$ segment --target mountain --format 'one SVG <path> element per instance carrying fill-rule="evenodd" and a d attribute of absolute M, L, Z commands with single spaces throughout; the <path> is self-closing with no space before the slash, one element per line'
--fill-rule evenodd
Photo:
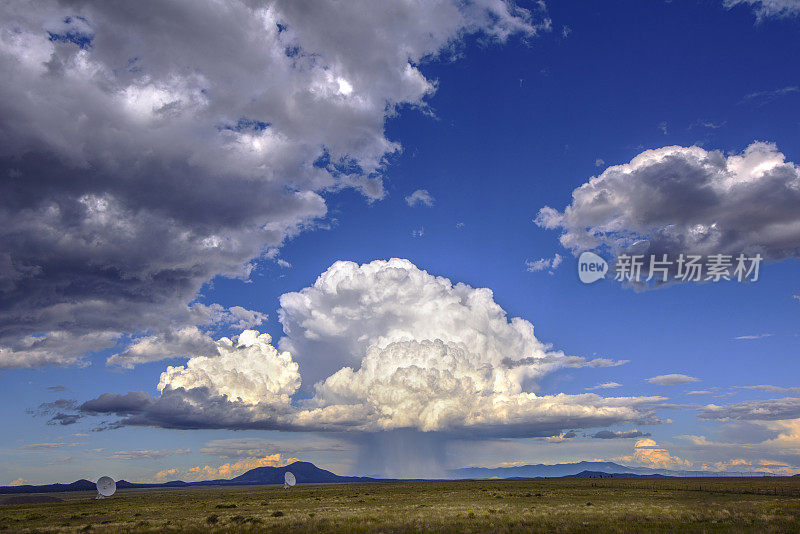
<path fill-rule="evenodd" d="M 228 484 L 283 484 L 285 472 L 290 471 L 294 474 L 299 483 L 331 483 L 354 482 L 367 482 L 386 481 L 386 479 L 378 479 L 366 477 L 340 476 L 318 467 L 311 463 L 298 461 L 283 467 L 262 467 L 256 468 L 223 483 Z"/>
<path fill-rule="evenodd" d="M 655 475 L 685 477 L 715 477 L 772 476 L 762 472 L 723 472 L 701 471 L 687 471 L 624 466 L 613 462 L 591 462 L 584 461 L 580 462 L 549 465 L 541 464 L 491 468 L 479 467 L 472 467 L 449 470 L 448 474 L 451 478 L 460 479 L 517 478 L 545 478 L 572 477 L 584 471 L 611 474 L 626 473 L 638 475 Z"/>
<path fill-rule="evenodd" d="M 95 483 L 84 479 L 82 479 L 68 484 L 57 483 L 45 485 L 32 485 L 0 486 L 0 494 L 27 493 L 45 493 L 58 492 L 95 490 Z"/>
<path fill-rule="evenodd" d="M 326 470 L 321 469 L 311 463 L 298 461 L 283 467 L 262 467 L 253 469 L 232 479 L 222 479 L 193 482 L 173 481 L 162 483 L 132 483 L 125 480 L 120 480 L 116 483 L 118 489 L 141 488 L 159 488 L 201 486 L 238 485 L 258 485 L 283 484 L 285 471 L 291 471 L 299 483 L 342 483 L 365 482 L 383 482 L 396 481 L 400 479 L 379 479 L 367 477 L 340 476 Z M 68 484 L 60 483 L 41 485 L 0 486 L 0 494 L 37 493 L 46 493 L 72 491 L 94 491 L 96 487 L 94 482 L 84 479 Z"/>
<path fill-rule="evenodd" d="M 449 470 L 449 478 L 460 479 L 522 478 L 592 478 L 658 476 L 696 477 L 729 476 L 772 476 L 761 472 L 733 472 L 677 471 L 637 467 L 628 467 L 612 462 L 579 462 L 552 465 L 542 464 L 494 468 L 474 467 Z M 341 476 L 320 468 L 311 463 L 298 461 L 283 467 L 259 467 L 231 479 L 223 479 L 192 482 L 186 482 L 178 480 L 161 483 L 132 483 L 124 480 L 117 481 L 117 489 L 138 488 L 161 488 L 194 486 L 255 485 L 283 484 L 285 471 L 292 471 L 299 484 L 320 483 L 390 482 L 402 479 L 380 479 L 367 477 Z M 95 483 L 88 480 L 82 479 L 69 484 L 58 483 L 43 485 L 0 486 L 0 494 L 43 493 L 74 491 L 95 491 Z"/>

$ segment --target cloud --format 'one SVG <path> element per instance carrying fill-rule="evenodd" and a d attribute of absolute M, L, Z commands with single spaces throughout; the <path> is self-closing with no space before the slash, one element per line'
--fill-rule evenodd
<path fill-rule="evenodd" d="M 736 422 L 720 426 L 716 433 L 721 440 L 730 443 L 756 444 L 775 439 L 780 435 L 780 431 L 768 428 L 762 425 L 749 422 Z"/>
<path fill-rule="evenodd" d="M 773 90 L 756 92 L 747 94 L 740 102 L 740 104 L 751 104 L 757 107 L 761 107 L 781 97 L 800 92 L 800 88 L 796 86 L 789 86 Z"/>
<path fill-rule="evenodd" d="M 190 307 L 192 322 L 199 326 L 192 325 L 165 329 L 153 334 L 139 337 L 122 352 L 114 354 L 106 360 L 108 366 L 117 366 L 129 369 L 138 364 L 177 357 L 190 358 L 197 355 L 205 354 L 214 350 L 215 342 L 210 332 L 221 327 L 244 329 L 260 325 L 269 318 L 266 314 L 236 306 L 227 309 L 217 304 L 207 305 L 196 303 Z"/>
<path fill-rule="evenodd" d="M 596 433 L 591 437 L 601 439 L 624 439 L 633 438 L 648 437 L 651 435 L 648 433 L 644 433 L 638 430 L 626 431 L 619 431 L 601 430 Z"/>
<path fill-rule="evenodd" d="M 46 388 L 48 391 L 57 392 L 62 392 L 67 390 L 68 389 L 64 386 L 60 385 L 55 385 L 57 386 L 49 386 Z"/>
<path fill-rule="evenodd" d="M 596 167 L 601 167 L 605 165 L 605 161 L 603 159 L 599 158 L 597 158 L 594 163 Z"/>
<path fill-rule="evenodd" d="M 151 460 L 159 459 L 175 455 L 184 455 L 192 452 L 187 448 L 182 448 L 180 449 L 152 450 L 148 449 L 140 449 L 124 451 L 117 451 L 111 454 L 108 458 L 119 460 L 138 460 L 142 459 Z"/>
<path fill-rule="evenodd" d="M 699 417 L 706 420 L 737 421 L 766 421 L 779 420 L 800 419 L 800 398 L 781 398 L 783 399 L 753 400 L 722 406 L 712 404 L 702 407 L 699 411 Z"/>
<path fill-rule="evenodd" d="M 695 254 L 706 256 L 713 254 L 745 254 L 750 257 L 760 253 L 764 259 L 775 261 L 800 256 L 800 212 L 796 209 L 800 201 L 800 169 L 769 143 L 754 142 L 742 154 L 725 154 L 696 147 L 671 146 L 642 152 L 626 164 L 610 167 L 572 192 L 572 203 L 561 212 L 547 206 L 540 210 L 535 222 L 541 227 L 561 230 L 560 243 L 575 254 L 588 249 L 607 249 L 613 256 L 631 249 L 647 258 L 667 254 L 674 263 L 680 254 Z"/>
<path fill-rule="evenodd" d="M 765 333 L 761 334 L 751 335 L 745 335 L 732 338 L 735 340 L 751 340 L 762 339 L 764 338 L 773 336 L 773 334 L 769 333 Z"/>
<path fill-rule="evenodd" d="M 736 388 L 741 389 L 757 390 L 769 392 L 774 393 L 800 393 L 800 387 L 783 387 L 771 385 L 752 385 L 750 386 L 735 386 Z"/>
<path fill-rule="evenodd" d="M 692 462 L 670 454 L 668 450 L 660 446 L 653 439 L 647 438 L 638 440 L 635 444 L 634 450 L 631 455 L 615 458 L 615 460 L 624 463 L 654 468 L 668 469 L 692 467 Z"/>
<path fill-rule="evenodd" d="M 537 370 L 528 364 L 546 362 L 541 359 L 549 356 L 567 364 L 562 352 L 552 351 L 534 336 L 532 324 L 521 318 L 508 318 L 506 313 L 494 300 L 493 292 L 486 288 L 476 288 L 428 273 L 407 260 L 392 259 L 387 261 L 379 260 L 361 265 L 344 261 L 337 262 L 317 278 L 313 285 L 298 292 L 286 293 L 280 297 L 281 308 L 278 313 L 286 335 L 279 342 L 280 349 L 288 351 L 299 364 L 306 384 L 312 384 L 340 369 L 343 363 L 353 368 L 362 362 L 371 347 L 381 350 L 396 342 L 432 342 L 438 339 L 447 345 L 464 345 L 470 353 L 498 368 L 512 366 L 517 362 L 527 364 L 515 370 L 522 376 Z M 612 365 L 619 363 L 604 359 L 597 364 Z M 430 347 L 438 351 L 439 345 Z"/>
<path fill-rule="evenodd" d="M 533 261 L 526 261 L 526 270 L 529 272 L 537 272 L 547 270 L 552 274 L 561 264 L 564 258 L 560 254 L 556 253 L 553 258 L 543 258 Z"/>
<path fill-rule="evenodd" d="M 7 484 L 10 486 L 20 486 L 25 485 L 30 483 L 31 482 L 27 480 L 22 478 L 18 478 Z"/>
<path fill-rule="evenodd" d="M 312 440 L 292 440 L 276 442 L 259 438 L 235 438 L 231 439 L 221 439 L 208 441 L 199 451 L 204 454 L 226 459 L 241 459 L 267 456 L 279 452 L 283 454 L 289 453 L 298 455 L 319 452 L 346 451 L 347 447 L 338 440 L 323 438 L 316 438 Z"/>
<path fill-rule="evenodd" d="M 622 384 L 615 382 L 606 382 L 604 383 L 598 384 L 594 386 L 588 387 L 587 386 L 586 390 L 611 389 L 623 386 L 622 385 Z"/>
<path fill-rule="evenodd" d="M 512 369 L 497 368 L 484 356 L 468 351 L 466 346 L 437 340 L 394 342 L 383 348 L 370 347 L 358 370 L 345 367 L 316 386 L 315 395 L 308 404 L 309 409 L 298 414 L 299 421 L 315 426 L 338 422 L 345 425 L 356 423 L 356 427 L 368 430 L 389 430 L 397 428 L 414 428 L 424 431 L 436 431 L 472 427 L 507 427 L 497 432 L 519 432 L 513 427 L 526 427 L 523 431 L 535 436 L 539 425 L 547 430 L 596 426 L 606 417 L 640 419 L 642 415 L 634 415 L 636 404 L 643 405 L 650 401 L 628 398 L 606 399 L 593 395 L 566 395 L 540 396 L 522 391 L 522 382 L 539 374 L 534 364 Z"/>
<path fill-rule="evenodd" d="M 792 475 L 800 472 L 800 465 L 797 461 L 797 452 L 800 447 L 800 419 L 793 418 L 784 420 L 756 420 L 740 421 L 734 420 L 723 422 L 714 431 L 715 439 L 709 439 L 704 436 L 681 436 L 692 444 L 686 451 L 703 460 L 702 469 L 709 469 L 733 471 L 751 471 L 784 475 Z"/>
<path fill-rule="evenodd" d="M 24 445 L 16 448 L 19 450 L 44 451 L 54 450 L 66 447 L 73 447 L 79 444 L 76 443 L 55 442 L 48 443 L 36 443 Z"/>
<path fill-rule="evenodd" d="M 158 386 L 159 392 L 181 389 L 187 390 L 205 388 L 212 396 L 225 396 L 231 401 L 237 401 L 252 405 L 262 403 L 273 405 L 288 405 L 289 399 L 300 385 L 300 376 L 298 366 L 287 352 L 279 353 L 271 344 L 271 336 L 252 330 L 246 330 L 234 340 L 222 338 L 217 342 L 216 349 L 217 354 L 209 356 L 197 356 L 189 359 L 185 366 L 169 366 L 161 376 Z"/>
<path fill-rule="evenodd" d="M 432 195 L 426 190 L 422 189 L 418 189 L 411 194 L 405 197 L 406 203 L 411 207 L 422 205 L 429 207 L 433 206 L 435 201 Z"/>
<path fill-rule="evenodd" d="M 107 365 L 118 365 L 125 368 L 131 368 L 135 365 L 152 361 L 156 361 L 173 357 L 186 357 L 190 358 L 196 355 L 206 353 L 214 347 L 214 340 L 209 334 L 202 331 L 195 326 L 187 326 L 177 329 L 139 338 L 124 351 L 113 355 L 107 359 Z"/>
<path fill-rule="evenodd" d="M 258 458 L 248 458 L 216 466 L 207 465 L 188 468 L 172 468 L 160 471 L 154 475 L 153 480 L 157 482 L 180 479 L 186 481 L 192 481 L 222 479 L 230 479 L 252 469 L 260 467 L 280 467 L 298 460 L 295 458 L 285 458 L 278 454 L 274 454 Z"/>
<path fill-rule="evenodd" d="M 373 432 L 394 430 L 464 432 L 479 427 L 492 434 L 542 437 L 559 435 L 568 430 L 633 422 L 658 423 L 652 409 L 663 397 L 603 397 L 593 394 L 538 395 L 534 392 L 541 377 L 565 367 L 614 366 L 625 362 L 567 356 L 544 344 L 533 335 L 533 325 L 521 318 L 509 318 L 488 289 L 478 289 L 427 273 L 406 260 L 394 259 L 363 264 L 336 262 L 307 289 L 282 295 L 279 315 L 285 334 L 275 349 L 268 335 L 247 330 L 235 339 L 218 340 L 216 353 L 190 359 L 186 366 L 170 367 L 161 375 L 158 398 L 139 391 L 123 395 L 107 393 L 80 406 L 81 414 L 118 414 L 119 424 L 187 428 L 275 429 Z M 300 396 L 300 372 L 307 387 Z"/>
<path fill-rule="evenodd" d="M 699 381 L 698 378 L 682 374 L 667 374 L 665 375 L 659 375 L 647 379 L 647 382 L 659 385 L 666 386 L 682 385 L 685 384 Z"/>
<path fill-rule="evenodd" d="M 81 415 L 75 412 L 77 405 L 77 401 L 73 399 L 59 399 L 52 402 L 42 403 L 35 409 L 30 409 L 26 412 L 35 416 L 51 416 L 47 423 L 49 425 L 60 425 L 65 426 L 77 423 L 80 419 Z"/>
<path fill-rule="evenodd" d="M 706 128 L 715 130 L 723 127 L 726 123 L 726 121 L 719 122 L 715 122 L 708 120 L 699 119 L 691 125 L 690 125 L 689 129 L 693 128 L 694 126 L 698 126 Z"/>
<path fill-rule="evenodd" d="M 712 391 L 708 390 L 693 390 L 688 392 L 685 394 L 692 396 L 698 396 L 707 395 L 712 393 Z"/>
<path fill-rule="evenodd" d="M 800 3 L 796 0 L 723 0 L 724 6 L 729 9 L 735 6 L 740 5 L 750 6 L 759 21 L 769 17 L 786 17 L 797 16 L 800 12 Z"/>
<path fill-rule="evenodd" d="M 419 238 L 424 237 L 425 234 L 423 226 L 418 229 L 415 229 L 411 231 L 411 236 L 415 238 Z"/>
<path fill-rule="evenodd" d="M 320 224 L 328 211 L 323 195 L 353 188 L 370 201 L 384 197 L 383 177 L 388 157 L 403 147 L 385 136 L 385 120 L 403 108 L 424 109 L 436 85 L 421 73 L 421 64 L 454 54 L 465 37 L 478 34 L 488 41 L 502 42 L 515 35 L 528 39 L 551 26 L 542 9 L 527 10 L 501 0 L 394 4 L 388 17 L 385 5 L 367 1 L 298 3 L 281 0 L 118 4 L 96 0 L 76 3 L 48 0 L 35 4 L 3 3 L 0 9 L 0 70 L 6 74 L 0 81 L 0 285 L 0 368 L 82 364 L 86 355 L 134 337 L 159 335 L 195 326 L 190 306 L 202 286 L 217 276 L 247 279 L 265 252 Z M 154 355 L 140 346 L 126 362 Z"/>

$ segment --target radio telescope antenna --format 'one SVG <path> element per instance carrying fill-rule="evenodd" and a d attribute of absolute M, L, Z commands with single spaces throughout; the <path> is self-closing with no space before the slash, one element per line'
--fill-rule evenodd
<path fill-rule="evenodd" d="M 284 489 L 287 489 L 296 485 L 296 478 L 294 474 L 288 471 L 285 474 Z"/>
<path fill-rule="evenodd" d="M 96 499 L 101 499 L 112 496 L 116 490 L 116 483 L 111 477 L 107 476 L 102 476 L 97 480 L 96 485 L 98 494 Z"/>

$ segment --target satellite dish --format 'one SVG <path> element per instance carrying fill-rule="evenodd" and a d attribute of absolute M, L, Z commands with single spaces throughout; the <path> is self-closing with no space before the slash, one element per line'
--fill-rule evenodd
<path fill-rule="evenodd" d="M 107 476 L 103 476 L 97 480 L 96 485 L 98 493 L 97 499 L 100 499 L 111 496 L 115 493 L 116 489 L 116 483 L 111 477 Z"/>
<path fill-rule="evenodd" d="M 288 471 L 286 472 L 285 473 L 285 477 L 284 488 L 287 489 L 296 485 L 296 478 L 294 474 Z"/>

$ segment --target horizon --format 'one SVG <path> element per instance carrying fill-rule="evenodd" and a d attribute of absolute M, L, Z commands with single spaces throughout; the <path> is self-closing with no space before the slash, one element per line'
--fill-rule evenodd
<path fill-rule="evenodd" d="M 762 471 L 722 472 L 694 471 L 685 471 L 643 467 L 633 467 L 605 461 L 583 461 L 567 463 L 545 464 L 524 464 L 509 466 L 486 467 L 480 466 L 468 466 L 450 470 L 445 478 L 383 478 L 366 475 L 340 475 L 318 467 L 310 462 L 298 460 L 285 465 L 256 467 L 232 478 L 205 479 L 192 481 L 178 479 L 159 482 L 143 482 L 129 481 L 124 478 L 115 481 L 117 485 L 124 482 L 133 486 L 154 487 L 171 487 L 176 483 L 191 485 L 203 485 L 208 483 L 231 482 L 242 476 L 261 470 L 273 470 L 279 472 L 287 472 L 298 464 L 307 464 L 317 470 L 324 471 L 342 479 L 355 478 L 355 481 L 341 480 L 333 483 L 358 483 L 366 481 L 382 482 L 403 481 L 445 481 L 523 479 L 572 478 L 579 478 L 579 475 L 597 474 L 612 477 L 644 477 L 659 476 L 675 478 L 697 478 L 697 473 L 705 473 L 703 477 L 715 478 L 722 477 L 742 478 L 765 477 L 796 477 L 800 475 L 783 475 Z M 575 467 L 566 474 L 509 473 L 507 477 L 501 476 L 501 472 L 536 467 Z M 52 486 L 69 486 L 81 482 L 86 482 L 94 486 L 92 479 L 81 478 L 72 482 L 52 482 L 48 484 L 32 484 L 0 486 L 4 489 L 21 488 L 29 487 L 35 489 Z M 577 467 L 585 464 L 611 464 L 613 469 L 620 468 L 621 470 L 601 471 L 586 469 L 578 471 Z M 326 483 L 315 479 L 293 473 L 301 478 L 297 482 L 305 484 Z M 241 485 L 267 484 L 280 485 L 281 482 L 246 481 L 237 483 Z M 490 471 L 489 476 L 479 477 L 466 473 L 476 469 Z"/>
<path fill-rule="evenodd" d="M 283 467 L 300 458 L 337 475 L 400 478 L 447 474 L 461 468 L 611 462 L 635 469 L 800 475 L 800 330 L 800 84 L 789 52 L 800 37 L 800 3 L 794 0 L 592 1 L 581 4 L 517 0 L 395 4 L 391 9 L 368 2 L 196 2 L 67 4 L 51 1 L 0 6 L 0 165 L 0 410 L 6 430 L 0 440 L 0 486 L 110 477 L 140 483 L 229 479 L 259 467 Z"/>

